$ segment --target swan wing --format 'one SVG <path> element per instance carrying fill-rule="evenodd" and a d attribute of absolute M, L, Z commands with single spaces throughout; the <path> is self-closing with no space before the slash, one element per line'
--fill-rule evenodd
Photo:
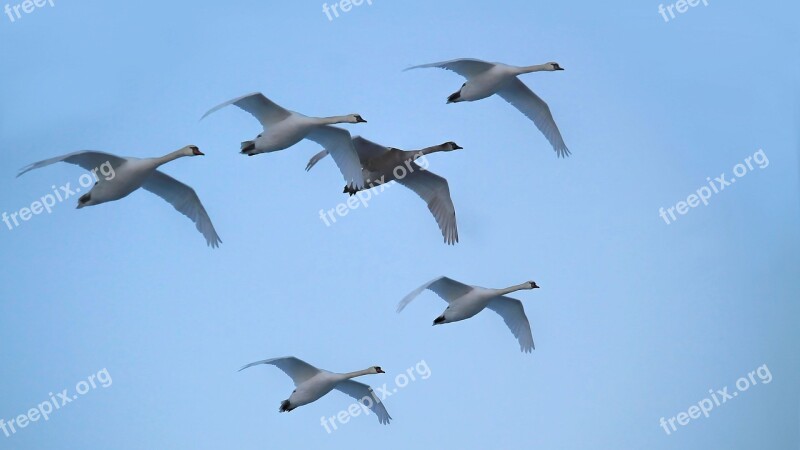
<path fill-rule="evenodd" d="M 296 387 L 320 373 L 321 371 L 315 367 L 295 357 L 280 357 L 254 362 L 243 366 L 239 371 L 258 365 L 265 364 L 276 366 L 292 379 Z"/>
<path fill-rule="evenodd" d="M 376 415 L 381 424 L 389 424 L 392 419 L 384 405 L 375 393 L 371 387 L 365 384 L 351 380 L 346 380 L 338 383 L 334 388 L 352 397 L 365 406 L 369 407 L 372 412 Z"/>
<path fill-rule="evenodd" d="M 451 197 L 447 180 L 414 164 L 413 166 L 414 171 L 409 173 L 406 177 L 396 180 L 401 184 L 414 192 L 426 202 L 442 233 L 446 243 L 452 245 L 458 242 L 458 235 L 455 210 Z"/>
<path fill-rule="evenodd" d="M 520 350 L 528 354 L 535 348 L 529 321 L 525 313 L 522 303 L 518 300 L 503 296 L 492 298 L 487 307 L 502 317 L 506 324 L 520 344 Z"/>
<path fill-rule="evenodd" d="M 229 105 L 234 105 L 254 116 L 262 125 L 265 129 L 269 126 L 288 118 L 292 113 L 273 102 L 260 93 L 252 93 L 228 101 L 216 106 L 204 114 L 201 120 L 213 113 Z"/>
<path fill-rule="evenodd" d="M 96 151 L 80 151 L 48 159 L 33 163 L 21 169 L 17 176 L 18 177 L 32 170 L 37 169 L 59 162 L 64 162 L 76 165 L 86 170 L 91 171 L 98 168 L 102 165 L 108 162 L 115 169 L 127 161 L 126 159 L 112 154 Z"/>
<path fill-rule="evenodd" d="M 221 241 L 206 211 L 194 189 L 183 183 L 159 171 L 155 171 L 141 186 L 148 191 L 157 195 L 169 203 L 179 212 L 186 216 L 195 223 L 197 230 L 202 233 L 210 247 L 218 248 Z"/>
<path fill-rule="evenodd" d="M 376 157 L 378 157 L 388 152 L 388 148 L 360 136 L 356 136 L 353 140 L 353 144 L 359 157 L 362 162 L 366 162 Z"/>
<path fill-rule="evenodd" d="M 476 59 L 456 59 L 448 61 L 426 64 L 409 67 L 404 71 L 421 68 L 440 68 L 452 71 L 467 78 L 470 78 L 489 70 L 495 66 L 496 64 Z"/>
<path fill-rule="evenodd" d="M 322 146 L 332 157 L 339 168 L 347 184 L 359 188 L 364 187 L 364 181 L 361 164 L 359 158 L 352 141 L 350 133 L 346 130 L 327 125 L 315 127 L 306 137 Z"/>
<path fill-rule="evenodd" d="M 353 145 L 362 166 L 371 159 L 386 153 L 388 149 L 360 136 L 357 136 L 352 139 Z M 308 171 L 322 159 L 329 155 L 328 150 L 323 150 L 312 157 L 307 164 L 306 171 Z"/>
<path fill-rule="evenodd" d="M 549 107 L 544 101 L 526 86 L 523 82 L 514 77 L 505 87 L 498 91 L 499 95 L 520 111 L 531 120 L 544 135 L 556 152 L 559 157 L 565 157 L 570 155 L 570 152 L 566 145 L 556 124 Z"/>
<path fill-rule="evenodd" d="M 321 160 L 329 155 L 328 151 L 324 149 L 323 150 L 313 156 L 308 162 L 305 171 L 309 171 Z"/>
<path fill-rule="evenodd" d="M 472 287 L 446 277 L 439 277 L 421 286 L 409 294 L 398 304 L 397 311 L 399 313 L 424 290 L 429 289 L 434 292 L 447 302 L 450 303 L 468 293 L 473 289 Z"/>

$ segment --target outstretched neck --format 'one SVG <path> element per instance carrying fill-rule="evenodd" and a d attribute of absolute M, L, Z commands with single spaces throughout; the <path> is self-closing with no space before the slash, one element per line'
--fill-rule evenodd
<path fill-rule="evenodd" d="M 438 145 L 436 146 L 435 146 L 424 148 L 415 152 L 414 152 L 417 156 L 418 157 L 429 155 L 433 153 L 439 152 L 443 150 L 442 146 Z"/>
<path fill-rule="evenodd" d="M 544 71 L 548 69 L 548 64 L 542 64 L 540 65 L 527 66 L 519 67 L 515 67 L 514 71 L 516 75 L 524 74 L 533 72 Z"/>
<path fill-rule="evenodd" d="M 331 125 L 343 123 L 347 123 L 352 122 L 352 118 L 349 116 L 334 116 L 328 117 L 318 118 L 318 122 L 322 125 Z"/>
<path fill-rule="evenodd" d="M 371 369 L 366 369 L 358 371 L 341 374 L 343 378 L 344 379 L 350 379 L 373 373 Z"/>
<path fill-rule="evenodd" d="M 182 149 L 176 151 L 155 159 L 156 165 L 160 166 L 169 162 L 173 161 L 186 155 Z"/>
<path fill-rule="evenodd" d="M 504 295 L 515 292 L 520 290 L 529 289 L 531 284 L 527 283 L 517 285 L 513 286 L 503 289 L 498 290 L 499 295 Z"/>

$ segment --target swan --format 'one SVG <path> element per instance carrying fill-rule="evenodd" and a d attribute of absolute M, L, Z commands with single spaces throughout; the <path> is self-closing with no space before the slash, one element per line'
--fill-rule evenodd
<path fill-rule="evenodd" d="M 454 205 L 452 201 L 447 180 L 421 167 L 414 162 L 417 158 L 437 152 L 446 152 L 463 149 L 453 141 L 415 151 L 406 151 L 382 146 L 357 135 L 352 141 L 359 157 L 367 189 L 392 181 L 396 181 L 414 192 L 426 202 L 443 235 L 445 243 L 452 245 L 458 242 L 458 235 Z M 305 170 L 309 170 L 329 153 L 324 150 L 311 158 Z M 361 190 L 345 185 L 344 192 L 353 195 Z"/>
<path fill-rule="evenodd" d="M 204 155 L 197 146 L 190 145 L 158 158 L 144 158 L 124 157 L 97 151 L 80 151 L 33 163 L 21 169 L 17 176 L 18 177 L 32 170 L 41 168 L 57 162 L 64 162 L 79 166 L 88 171 L 94 171 L 106 164 L 110 164 L 113 169 L 114 176 L 110 178 L 97 177 L 97 181 L 90 191 L 79 198 L 77 209 L 122 199 L 138 189 L 142 188 L 162 198 L 194 222 L 198 231 L 203 234 L 209 246 L 216 248 L 222 242 L 198 196 L 192 188 L 158 170 L 161 165 L 182 157 Z"/>
<path fill-rule="evenodd" d="M 340 391 L 352 397 L 375 413 L 381 424 L 389 424 L 391 417 L 382 403 L 370 386 L 350 379 L 369 374 L 381 374 L 385 373 L 378 365 L 359 371 L 341 374 L 326 371 L 315 367 L 295 357 L 290 356 L 264 360 L 251 363 L 244 366 L 239 371 L 261 364 L 274 365 L 288 375 L 294 383 L 296 388 L 287 400 L 282 401 L 279 408 L 279 412 L 289 412 L 298 407 L 314 402 L 335 389 Z"/>
<path fill-rule="evenodd" d="M 443 313 L 433 321 L 433 325 L 455 322 L 470 318 L 487 308 L 500 315 L 519 342 L 521 351 L 528 353 L 535 349 L 529 322 L 524 310 L 522 303 L 518 300 L 504 296 L 515 291 L 540 288 L 534 281 L 530 281 L 503 289 L 492 289 L 467 285 L 446 277 L 439 277 L 421 286 L 409 294 L 398 304 L 397 311 L 399 313 L 424 290 L 428 289 L 434 292 L 449 304 Z"/>
<path fill-rule="evenodd" d="M 409 70 L 421 68 L 440 68 L 452 71 L 461 75 L 467 79 L 459 91 L 449 96 L 447 103 L 452 103 L 481 100 L 495 94 L 499 95 L 535 123 L 537 127 L 545 136 L 556 152 L 558 157 L 565 157 L 571 155 L 554 120 L 550 109 L 546 103 L 517 78 L 518 75 L 542 71 L 559 71 L 564 70 L 559 64 L 554 62 L 538 65 L 521 67 L 483 61 L 476 59 L 457 59 L 449 61 L 413 66 L 404 70 Z"/>
<path fill-rule="evenodd" d="M 263 125 L 264 131 L 253 140 L 245 141 L 241 143 L 241 153 L 251 156 L 262 153 L 287 149 L 304 139 L 309 139 L 317 143 L 329 151 L 344 177 L 347 184 L 363 188 L 363 181 L 357 154 L 351 143 L 351 134 L 347 131 L 330 125 L 340 123 L 367 123 L 359 114 L 321 118 L 309 117 L 283 108 L 270 100 L 260 93 L 252 93 L 223 103 L 213 108 L 203 115 L 203 119 L 209 115 L 229 105 L 234 105 L 254 116 Z"/>

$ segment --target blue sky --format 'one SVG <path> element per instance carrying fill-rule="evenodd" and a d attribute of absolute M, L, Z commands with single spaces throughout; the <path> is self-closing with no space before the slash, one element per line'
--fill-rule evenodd
<path fill-rule="evenodd" d="M 800 441 L 800 360 L 797 355 L 800 241 L 798 6 L 788 2 L 713 1 L 664 22 L 658 3 L 540 2 L 372 1 L 329 21 L 319 2 L 55 1 L 13 22 L 0 15 L 4 68 L 0 80 L 0 211 L 15 212 L 84 172 L 64 163 L 14 178 L 18 169 L 36 160 L 87 148 L 129 156 L 158 156 L 192 143 L 208 156 L 175 161 L 163 170 L 196 188 L 225 244 L 210 250 L 189 221 L 151 194 L 138 191 L 125 200 L 77 211 L 72 199 L 12 230 L 0 223 L 0 419 L 9 420 L 106 368 L 114 383 L 91 391 L 43 420 L 0 440 L 0 448 L 413 448 L 756 448 L 797 449 Z M 283 152 L 246 159 L 238 154 L 239 142 L 259 133 L 259 124 L 234 107 L 198 120 L 214 104 L 257 90 L 288 108 L 311 115 L 362 114 L 370 123 L 345 127 L 383 145 L 412 149 L 454 140 L 466 150 L 430 156 L 430 170 L 449 179 L 462 242 L 448 248 L 423 203 L 403 187 L 395 187 L 327 228 L 318 213 L 343 201 L 341 176 L 328 159 L 308 175 L 302 168 L 319 147 L 307 141 Z M 335 393 L 286 415 L 276 411 L 293 387 L 281 371 L 264 366 L 237 373 L 243 363 L 292 354 L 325 369 L 344 372 L 380 364 L 388 373 L 360 380 L 379 387 L 424 360 L 431 371 L 385 400 L 393 424 L 381 427 L 373 417 L 358 417 L 328 435 L 319 421 L 349 406 L 350 398 Z M 560 161 L 531 122 L 499 98 L 450 106 L 444 101 L 464 80 L 452 73 L 434 70 L 401 72 L 407 66 L 470 56 L 523 66 L 557 60 L 566 71 L 525 75 L 522 80 L 549 103 L 573 156 Z M 538 349 L 524 355 L 499 318 L 486 312 L 468 321 L 434 328 L 429 325 L 446 305 L 428 292 L 398 316 L 394 307 L 409 291 L 440 274 L 491 288 L 535 280 L 543 289 L 521 292 Z M 658 215 L 763 148 L 770 165 L 752 172 L 668 226 Z M 773 377 L 667 436 L 660 424 L 765 364 Z"/>

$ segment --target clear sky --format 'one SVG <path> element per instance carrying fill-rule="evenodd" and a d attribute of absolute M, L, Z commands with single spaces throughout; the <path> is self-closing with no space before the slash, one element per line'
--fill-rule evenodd
<path fill-rule="evenodd" d="M 198 145 L 208 156 L 174 161 L 162 170 L 195 187 L 224 242 L 219 250 L 209 249 L 191 223 L 159 198 L 140 191 L 118 202 L 77 210 L 73 197 L 11 230 L 0 222 L 0 416 L 6 423 L 83 380 L 108 380 L 52 414 L 0 439 L 0 449 L 304 448 L 500 448 L 797 449 L 800 442 L 800 360 L 798 356 L 800 299 L 800 101 L 796 2 L 708 1 L 664 21 L 657 1 L 581 2 L 373 0 L 329 20 L 318 1 L 61 1 L 13 17 L 17 0 L 6 0 L 13 18 L 0 14 L 2 69 L 0 84 L 0 212 L 16 212 L 85 172 L 63 163 L 14 178 L 20 166 L 84 148 L 131 156 L 159 156 L 188 144 Z M 462 242 L 448 248 L 423 202 L 403 187 L 394 186 L 328 228 L 318 214 L 344 201 L 342 176 L 328 159 L 306 174 L 305 163 L 320 147 L 308 141 L 282 152 L 248 158 L 238 155 L 239 143 L 261 131 L 255 120 L 233 107 L 198 120 L 214 104 L 257 90 L 290 109 L 317 116 L 360 113 L 369 123 L 344 127 L 386 146 L 413 149 L 454 140 L 466 150 L 430 156 L 430 169 L 449 180 Z M 549 103 L 573 156 L 560 161 L 532 123 L 498 97 L 470 104 L 445 105 L 464 80 L 441 70 L 401 71 L 409 65 L 469 56 L 524 66 L 556 60 L 566 71 L 525 75 L 521 79 Z M 361 415 L 328 434 L 319 419 L 347 408 L 351 399 L 338 392 L 284 415 L 277 408 L 294 387 L 280 370 L 265 365 L 237 373 L 246 362 L 292 354 L 326 369 L 345 372 L 380 364 L 387 372 L 360 380 L 397 391 L 384 401 L 394 420 L 388 427 Z M 524 355 L 498 316 L 486 312 L 466 322 L 431 327 L 446 304 L 427 292 L 398 316 L 395 304 L 418 285 L 440 275 L 483 286 L 504 287 L 533 279 L 543 288 L 519 293 L 532 325 L 537 350 Z M 658 214 L 732 171 L 762 149 L 767 161 L 668 225 Z M 739 395 L 667 433 L 661 424 L 726 389 Z M 431 374 L 398 389 L 396 377 L 424 361 Z M 739 393 L 735 384 L 742 376 L 752 387 Z"/>

